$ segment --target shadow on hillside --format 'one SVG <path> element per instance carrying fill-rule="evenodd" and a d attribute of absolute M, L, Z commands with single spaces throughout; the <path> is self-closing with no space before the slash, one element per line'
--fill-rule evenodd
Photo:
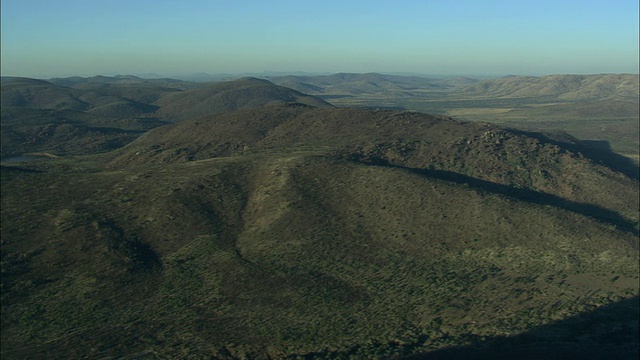
<path fill-rule="evenodd" d="M 602 140 L 579 140 L 574 138 L 567 134 L 559 134 L 560 139 L 555 139 L 553 134 L 549 134 L 511 129 L 510 131 L 517 134 L 535 138 L 543 142 L 553 144 L 569 151 L 583 154 L 585 157 L 600 165 L 607 167 L 612 170 L 619 172 L 631 179 L 636 180 L 640 180 L 640 172 L 638 167 L 633 160 L 629 158 L 612 151 L 612 149 L 608 141 Z M 571 137 L 570 141 L 566 141 L 561 137 Z"/>
<path fill-rule="evenodd" d="M 597 205 L 581 203 L 573 201 L 554 195 L 525 188 L 519 188 L 492 182 L 472 177 L 451 171 L 443 170 L 414 168 L 391 164 L 384 159 L 377 159 L 371 162 L 363 162 L 355 158 L 355 161 L 377 166 L 383 166 L 405 170 L 418 175 L 466 185 L 477 190 L 489 192 L 506 196 L 519 200 L 535 204 L 552 206 L 590 217 L 596 220 L 616 227 L 621 230 L 638 234 L 638 229 L 635 223 L 628 220 L 616 212 Z"/>
<path fill-rule="evenodd" d="M 460 184 L 466 184 L 473 188 L 514 198 L 523 201 L 540 205 L 548 205 L 560 208 L 590 217 L 598 221 L 613 225 L 622 230 L 635 233 L 639 232 L 634 223 L 626 219 L 614 211 L 595 205 L 576 202 L 554 195 L 525 188 L 518 188 L 475 178 L 451 171 L 407 168 L 411 172 L 432 178 L 436 178 Z"/>
<path fill-rule="evenodd" d="M 379 158 L 372 161 L 363 161 L 356 157 L 351 160 L 365 164 L 377 166 L 382 166 L 405 170 L 418 175 L 434 179 L 438 179 L 452 182 L 458 184 L 462 184 L 478 190 L 506 196 L 525 202 L 541 205 L 547 205 L 556 207 L 590 217 L 596 220 L 616 227 L 621 230 L 637 234 L 638 230 L 635 223 L 626 219 L 616 212 L 597 205 L 581 203 L 565 199 L 559 196 L 524 188 L 519 188 L 476 178 L 451 171 L 443 170 L 413 168 L 389 163 L 386 159 Z"/>
<path fill-rule="evenodd" d="M 20 166 L 10 165 L 0 165 L 0 174 L 4 176 L 5 175 L 9 175 L 23 173 L 40 173 L 43 171 L 39 170 L 26 168 Z"/>
<path fill-rule="evenodd" d="M 581 360 L 586 359 L 638 359 L 639 351 L 639 297 L 635 296 L 570 318 L 537 327 L 519 335 L 508 337 L 498 337 L 479 340 L 467 346 L 452 347 L 417 355 L 409 356 L 404 359 L 408 360 L 481 359 L 491 360 L 514 359 L 524 360 L 545 359 Z"/>
<path fill-rule="evenodd" d="M 638 229 L 635 223 L 628 220 L 616 212 L 597 205 L 582 203 L 565 199 L 559 196 L 525 188 L 519 188 L 476 178 L 451 171 L 430 169 L 414 168 L 390 163 L 387 159 L 379 158 L 369 159 L 365 161 L 356 155 L 352 155 L 349 160 L 368 165 L 381 166 L 405 170 L 421 176 L 448 181 L 458 184 L 462 184 L 481 191 L 485 191 L 510 197 L 518 200 L 541 205 L 549 205 L 590 217 L 596 220 L 616 227 L 621 230 L 633 233 L 638 235 Z"/>
<path fill-rule="evenodd" d="M 609 141 L 603 140 L 581 140 L 580 142 L 584 145 L 591 148 L 596 149 L 600 151 L 609 151 L 609 152 L 613 151 Z"/>

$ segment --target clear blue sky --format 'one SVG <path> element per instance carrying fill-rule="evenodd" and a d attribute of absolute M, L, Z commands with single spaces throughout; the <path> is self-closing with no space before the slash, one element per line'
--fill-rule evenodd
<path fill-rule="evenodd" d="M 201 72 L 216 73 L 235 73 L 268 71 L 347 72 L 407 72 L 427 74 L 480 75 L 582 73 L 638 73 L 638 0 L 409 0 L 183 0 L 1 0 L 1 62 L 3 75 L 39 77 L 157 73 L 165 75 Z"/>

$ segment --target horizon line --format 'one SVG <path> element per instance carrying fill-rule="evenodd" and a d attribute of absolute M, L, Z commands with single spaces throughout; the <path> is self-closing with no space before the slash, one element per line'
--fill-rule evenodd
<path fill-rule="evenodd" d="M 148 80 L 157 79 L 171 79 L 207 77 L 218 78 L 231 77 L 254 76 L 274 77 L 281 76 L 328 76 L 342 74 L 351 74 L 362 75 L 371 74 L 401 76 L 408 76 L 442 78 L 452 78 L 459 77 L 482 78 L 521 77 L 540 77 L 564 75 L 577 76 L 604 75 L 640 75 L 640 72 L 605 72 L 583 73 L 539 73 L 533 74 L 529 73 L 523 74 L 508 73 L 500 74 L 468 74 L 462 73 L 440 74 L 434 74 L 417 72 L 377 71 L 358 72 L 342 71 L 335 72 L 319 71 L 304 71 L 300 70 L 292 71 L 270 71 L 266 70 L 257 72 L 248 71 L 244 72 L 227 72 L 213 73 L 205 72 L 175 73 L 167 75 L 153 72 L 139 73 L 100 73 L 69 75 L 43 76 L 7 75 L 2 74 L 1 78 L 26 78 L 42 80 L 62 78 L 70 78 L 74 77 L 89 78 L 102 76 L 107 77 L 135 77 Z"/>

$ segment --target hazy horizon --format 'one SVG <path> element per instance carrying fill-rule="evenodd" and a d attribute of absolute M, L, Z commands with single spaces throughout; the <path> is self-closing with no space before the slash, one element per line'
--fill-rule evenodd
<path fill-rule="evenodd" d="M 277 72 L 336 73 L 340 72 L 432 75 L 481 76 L 622 73 L 638 74 L 638 1 L 631 0 L 539 2 L 489 1 L 330 1 L 307 3 L 278 0 L 266 2 L 248 1 L 145 1 L 19 0 L 2 0 L 2 75 L 46 78 L 72 76 L 157 74 L 168 77 L 198 73 L 238 75 Z"/>

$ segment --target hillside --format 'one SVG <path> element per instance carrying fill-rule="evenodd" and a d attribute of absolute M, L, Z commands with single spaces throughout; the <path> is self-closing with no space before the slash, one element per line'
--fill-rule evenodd
<path fill-rule="evenodd" d="M 246 154 L 257 151 L 288 151 L 299 148 L 331 149 L 369 163 L 389 165 L 406 168 L 457 173 L 484 181 L 535 190 L 584 203 L 616 209 L 630 219 L 637 220 L 635 197 L 625 191 L 633 188 L 632 179 L 596 163 L 605 159 L 611 167 L 616 155 L 589 152 L 581 148 L 577 140 L 567 136 L 558 141 L 551 137 L 498 128 L 487 124 L 455 122 L 449 119 L 416 113 L 346 109 L 328 109 L 276 106 L 254 111 L 250 110 L 191 120 L 152 130 L 119 151 L 108 156 L 113 158 L 109 165 L 115 168 L 138 166 L 150 163 L 172 163 Z M 566 168 L 585 169 L 567 174 Z M 585 153 L 595 156 L 591 159 L 585 158 Z M 605 185 L 610 191 L 600 191 Z"/>
<path fill-rule="evenodd" d="M 298 102 L 316 106 L 330 106 L 322 100 L 277 86 L 265 80 L 248 79 L 212 84 L 195 84 L 169 79 L 146 80 L 130 76 L 113 77 L 97 76 L 89 78 L 73 77 L 48 81 L 20 78 L 2 78 L 2 158 L 8 158 L 30 152 L 48 152 L 60 155 L 77 155 L 108 151 L 123 146 L 148 130 L 166 123 L 198 116 L 216 114 L 241 108 L 253 108 L 272 103 Z"/>
<path fill-rule="evenodd" d="M 218 114 L 235 110 L 255 108 L 273 104 L 299 103 L 311 106 L 332 106 L 324 101 L 319 99 L 282 86 L 277 86 L 268 81 L 254 78 L 243 78 L 234 81 L 217 83 L 209 83 L 202 87 L 177 93 L 162 98 L 153 104 L 159 107 L 157 115 L 163 119 L 174 122 L 206 115 Z"/>
<path fill-rule="evenodd" d="M 49 152 L 59 155 L 103 152 L 125 145 L 147 130 L 164 123 L 153 116 L 157 107 L 145 102 L 150 97 L 154 100 L 166 93 L 179 90 L 132 83 L 120 88 L 105 90 L 112 78 L 100 77 L 92 82 L 98 85 L 84 90 L 54 83 L 62 83 L 70 85 L 88 80 L 83 78 L 72 78 L 67 81 L 60 79 L 49 81 L 19 78 L 3 78 L 2 83 L 1 119 L 2 131 L 2 158 L 8 158 L 31 152 Z"/>
<path fill-rule="evenodd" d="M 9 182 L 14 196 L 3 195 L 3 207 L 22 210 L 3 214 L 3 314 L 3 358 L 21 358 L 46 354 L 120 357 L 140 353 L 175 357 L 210 356 L 225 358 L 336 354 L 364 357 L 411 353 L 470 343 L 476 338 L 513 335 L 554 319 L 562 319 L 634 294 L 637 271 L 635 236 L 600 225 L 587 217 L 553 207 L 514 202 L 512 198 L 405 171 L 303 156 L 242 161 L 196 162 L 163 169 L 87 175 L 43 175 L 48 185 L 56 187 L 63 199 L 55 199 L 33 189 L 41 183 L 33 174 Z M 594 330 L 581 333 L 591 341 L 607 341 L 599 332 L 630 339 L 612 329 L 634 326 L 615 317 L 615 328 L 593 323 Z M 16 205 L 17 197 L 44 209 L 44 221 L 24 227 L 32 217 Z M 90 183 L 103 190 L 97 193 L 86 187 Z"/>
<path fill-rule="evenodd" d="M 57 357 L 132 357 L 137 356 L 239 358 L 386 358 L 441 351 L 453 346 L 480 346 L 500 341 L 535 341 L 537 351 L 553 352 L 559 345 L 573 352 L 598 343 L 626 356 L 637 354 L 637 319 L 627 314 L 637 302 L 624 302 L 637 294 L 638 268 L 637 218 L 633 216 L 638 183 L 569 149 L 570 138 L 552 138 L 415 113 L 288 106 L 273 106 L 207 117 L 156 128 L 110 156 L 109 171 L 92 162 L 66 159 L 2 167 L 3 358 Z M 519 340 L 516 335 L 552 325 L 559 320 L 568 321 L 555 334 L 539 335 Z M 605 306 L 624 309 L 595 316 L 590 311 Z M 529 165 L 524 169 L 519 161 L 526 158 Z"/>
<path fill-rule="evenodd" d="M 1 103 L 3 108 L 8 107 L 23 107 L 45 109 L 85 110 L 90 106 L 76 97 L 72 89 L 61 87 L 45 81 L 32 79 L 20 78 L 10 78 L 2 81 Z"/>
<path fill-rule="evenodd" d="M 539 77 L 515 76 L 483 81 L 459 90 L 463 94 L 485 97 L 500 98 L 554 97 L 560 100 L 577 101 L 587 101 L 610 100 L 638 101 L 639 87 L 639 80 L 638 75 L 626 74 L 606 74 L 604 75 L 555 75 Z"/>

